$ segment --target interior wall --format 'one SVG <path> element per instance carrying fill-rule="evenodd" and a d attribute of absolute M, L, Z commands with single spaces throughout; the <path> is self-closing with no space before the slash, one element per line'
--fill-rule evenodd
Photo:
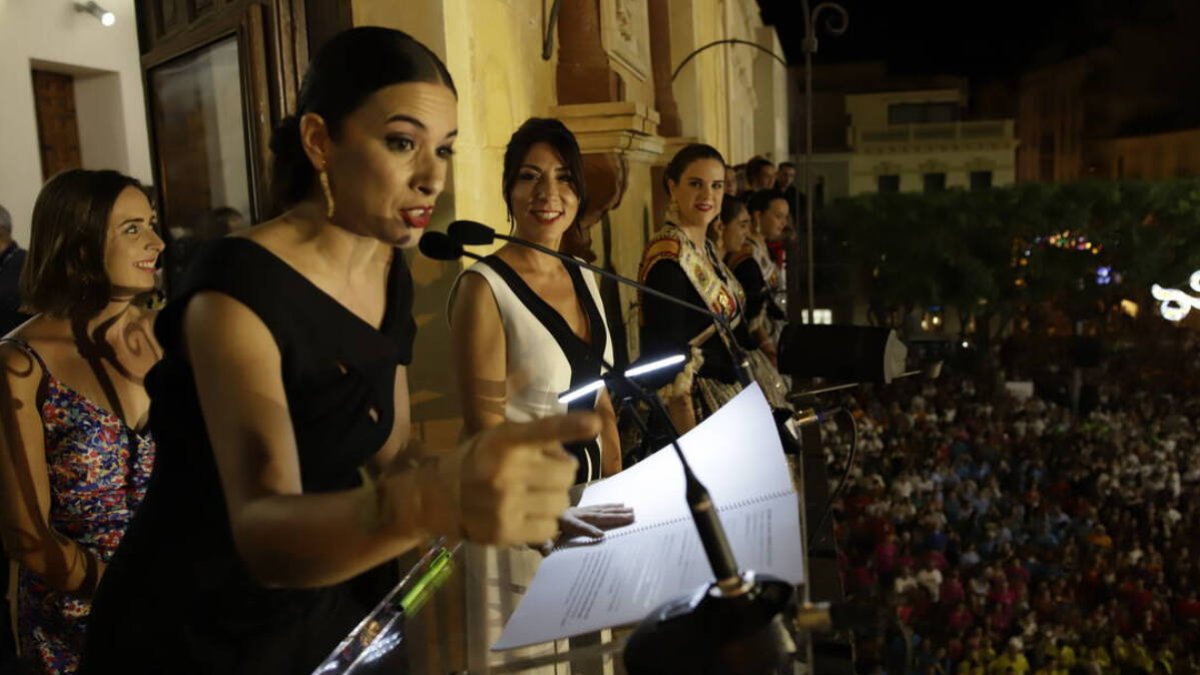
<path fill-rule="evenodd" d="M 5 102 L 0 107 L 0 184 L 0 202 L 13 214 L 15 238 L 24 245 L 29 241 L 29 220 L 42 180 L 31 76 L 31 62 L 66 72 L 106 72 L 95 82 L 77 79 L 76 89 L 83 158 L 87 167 L 90 158 L 113 163 L 108 167 L 92 165 L 87 168 L 117 168 L 149 184 L 152 178 L 133 0 L 105 0 L 104 6 L 116 15 L 116 24 L 105 28 L 95 17 L 75 11 L 70 2 L 0 0 L 0 91 L 4 92 Z M 98 114 L 104 122 L 111 122 L 106 139 L 98 133 L 100 123 L 89 115 Z M 105 77 L 117 78 L 115 87 Z M 103 102 L 111 94 L 120 98 Z M 123 142 L 123 153 L 115 145 Z"/>
<path fill-rule="evenodd" d="M 76 74 L 74 84 L 82 163 L 84 168 L 111 168 L 126 173 L 130 172 L 130 164 L 127 131 L 123 123 L 125 115 L 121 91 L 121 79 L 119 74 L 110 72 L 95 74 Z"/>

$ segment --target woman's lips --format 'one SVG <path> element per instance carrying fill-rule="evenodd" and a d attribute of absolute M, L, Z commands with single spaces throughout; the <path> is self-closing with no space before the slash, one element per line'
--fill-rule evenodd
<path fill-rule="evenodd" d="M 531 212 L 535 218 L 540 222 L 546 224 L 552 223 L 562 217 L 564 212 L 560 210 L 535 210 Z"/>
<path fill-rule="evenodd" d="M 420 208 L 404 209 L 401 213 L 406 223 L 411 227 L 418 229 L 422 229 L 429 225 L 433 211 L 432 207 L 418 207 Z"/>

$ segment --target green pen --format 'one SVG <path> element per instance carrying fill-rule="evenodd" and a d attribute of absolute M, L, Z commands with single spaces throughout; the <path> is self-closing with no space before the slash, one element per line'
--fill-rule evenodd
<path fill-rule="evenodd" d="M 410 617 L 416 614 L 441 583 L 448 577 L 452 568 L 452 553 L 443 547 L 436 555 L 424 573 L 416 580 L 411 588 L 400 598 L 399 605 L 404 614 Z"/>

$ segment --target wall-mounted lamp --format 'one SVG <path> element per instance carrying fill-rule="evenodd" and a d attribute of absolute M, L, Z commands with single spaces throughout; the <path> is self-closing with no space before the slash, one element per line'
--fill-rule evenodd
<path fill-rule="evenodd" d="M 90 14 L 97 18 L 104 26 L 108 27 L 113 25 L 116 19 L 115 14 L 103 8 L 93 1 L 85 2 L 75 2 L 74 5 L 76 11 Z"/>

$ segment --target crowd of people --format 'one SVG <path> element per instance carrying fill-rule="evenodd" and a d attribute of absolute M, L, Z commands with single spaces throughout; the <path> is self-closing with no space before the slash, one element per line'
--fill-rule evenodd
<path fill-rule="evenodd" d="M 962 376 L 858 392 L 854 403 L 859 433 L 859 459 L 837 506 L 837 534 L 844 587 L 850 597 L 880 599 L 911 632 L 910 650 L 918 673 L 1188 673 L 1200 670 L 1200 569 L 1192 556 L 1200 537 L 1200 395 L 1194 388 L 1199 370 L 1195 340 L 1186 338 L 1177 355 L 1179 393 L 1148 386 L 1135 370 L 1110 372 L 1098 408 L 1086 416 L 1073 417 L 1068 409 L 1033 396 L 1022 400 Z M 888 651 L 905 647 L 880 639 L 859 642 L 862 672 L 882 672 Z M 848 435 L 836 433 L 826 452 L 831 475 L 840 475 L 849 453 Z"/>

